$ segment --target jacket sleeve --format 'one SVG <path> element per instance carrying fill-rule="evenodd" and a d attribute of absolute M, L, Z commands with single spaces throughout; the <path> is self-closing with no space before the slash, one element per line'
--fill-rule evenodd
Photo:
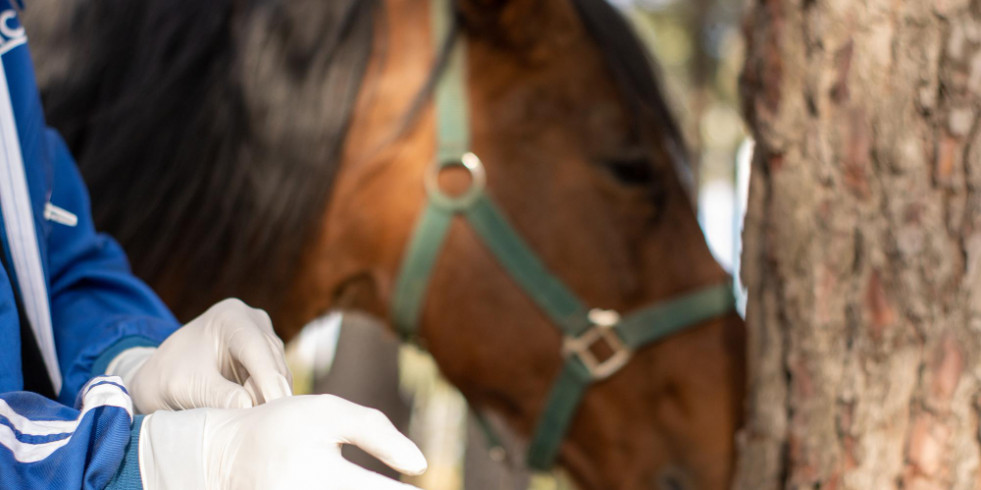
<path fill-rule="evenodd" d="M 46 223 L 51 227 L 47 235 L 49 277 L 49 295 L 55 344 L 64 382 L 59 398 L 62 403 L 68 403 L 75 398 L 80 387 L 94 375 L 103 373 L 111 359 L 127 348 L 141 346 L 156 346 L 180 325 L 151 289 L 131 273 L 127 260 L 120 246 L 108 236 L 96 233 L 92 221 L 88 195 L 78 170 L 63 141 L 55 131 L 49 129 L 45 135 L 49 153 L 52 177 L 50 203 L 77 215 L 77 224 L 70 226 L 54 222 Z"/>
<path fill-rule="evenodd" d="M 34 393 L 18 392 L 0 394 L 0 488 L 41 488 L 55 490 L 141 489 L 138 461 L 138 438 L 142 420 L 139 416 L 134 420 L 132 402 L 118 377 L 96 377 L 84 386 L 73 408 L 55 402 Z"/>

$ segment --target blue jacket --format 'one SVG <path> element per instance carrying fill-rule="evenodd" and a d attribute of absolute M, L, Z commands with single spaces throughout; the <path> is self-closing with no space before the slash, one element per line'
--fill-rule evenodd
<path fill-rule="evenodd" d="M 93 378 L 104 371 L 110 360 L 125 348 L 157 345 L 179 325 L 151 290 L 131 274 L 124 254 L 116 243 L 93 229 L 87 193 L 73 160 L 59 135 L 46 127 L 23 29 L 9 0 L 0 0 L 0 209 L 0 240 L 10 271 L 0 267 L 0 488 L 102 489 L 108 486 L 140 488 L 136 459 L 139 418 L 133 416 L 132 403 L 117 378 Z M 16 296 L 19 292 L 25 316 L 38 339 L 48 372 L 58 394 L 58 402 L 23 391 L 20 326 Z"/>

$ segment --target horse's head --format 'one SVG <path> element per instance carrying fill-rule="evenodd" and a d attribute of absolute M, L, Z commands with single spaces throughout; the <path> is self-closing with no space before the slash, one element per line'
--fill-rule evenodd
<path fill-rule="evenodd" d="M 65 133 L 91 188 L 98 226 L 117 235 L 130 254 L 137 272 L 152 283 L 181 317 L 189 318 L 218 298 L 234 295 L 270 310 L 284 339 L 331 306 L 359 308 L 393 319 L 408 247 L 434 189 L 453 196 L 475 185 L 460 167 L 432 173 L 438 132 L 430 88 L 454 72 L 438 65 L 428 0 L 144 0 L 77 0 L 68 20 L 63 0 L 37 1 L 27 13 L 50 120 Z M 624 22 L 604 0 L 456 0 L 455 4 L 467 58 L 459 73 L 467 93 L 450 106 L 468 110 L 468 146 L 484 163 L 487 196 L 534 257 L 580 303 L 626 315 L 724 281 L 725 275 L 709 254 L 684 186 L 683 146 L 642 49 Z M 732 312 L 637 349 L 621 370 L 587 388 L 566 434 L 557 423 L 560 461 L 585 489 L 722 489 L 730 476 L 743 390 L 743 325 Z M 418 333 L 445 373 L 480 410 L 493 410 L 524 436 L 532 436 L 564 360 L 558 315 L 542 306 L 538 288 L 521 287 L 469 218 L 455 217 L 425 275 L 429 282 L 419 300 Z M 617 347 L 600 338 L 595 349 Z"/>
<path fill-rule="evenodd" d="M 683 146 L 655 83 L 653 70 L 625 22 L 602 0 L 472 0 L 457 2 L 462 35 L 467 41 L 466 85 L 472 148 L 486 171 L 487 192 L 542 262 L 586 304 L 628 313 L 653 302 L 724 281 L 725 275 L 709 254 L 683 183 Z M 407 246 L 429 198 L 423 184 L 433 167 L 438 117 L 426 90 L 447 74 L 435 67 L 438 50 L 427 1 L 383 1 L 375 16 L 374 47 L 345 144 L 343 160 L 318 238 L 306 248 L 302 277 L 291 296 L 298 320 L 307 319 L 329 304 L 367 309 L 389 319 Z M 729 477 L 742 396 L 742 325 L 733 314 L 640 349 L 620 372 L 588 390 L 559 455 L 583 488 L 724 488 Z M 496 411 L 523 435 L 531 436 L 562 363 L 560 330 L 505 270 L 473 228 L 463 219 L 455 218 L 437 257 L 422 306 L 419 334 L 447 377 L 479 408 Z M 449 195 L 462 194 L 474 184 L 472 176 L 457 167 L 439 173 L 436 186 Z"/>

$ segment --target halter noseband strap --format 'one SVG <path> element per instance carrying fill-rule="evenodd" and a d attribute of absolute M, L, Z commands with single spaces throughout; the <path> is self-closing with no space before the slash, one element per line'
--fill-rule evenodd
<path fill-rule="evenodd" d="M 392 315 L 396 327 L 403 337 L 411 339 L 416 336 L 430 278 L 453 217 L 463 218 L 510 276 L 563 333 L 563 367 L 549 395 L 530 446 L 527 461 L 530 467 L 540 470 L 550 469 L 586 389 L 593 383 L 610 377 L 628 363 L 634 351 L 683 329 L 726 314 L 734 310 L 734 301 L 729 283 L 711 287 L 635 311 L 623 318 L 616 312 L 587 308 L 562 280 L 552 274 L 509 222 L 486 192 L 485 170 L 479 158 L 470 151 L 469 120 L 465 78 L 466 44 L 462 39 L 452 40 L 452 9 L 446 0 L 433 0 L 431 5 L 436 43 L 452 42 L 447 67 L 436 85 L 437 145 L 436 160 L 424 180 L 428 201 L 418 222 L 403 259 L 393 298 Z M 440 172 L 449 166 L 460 166 L 471 174 L 471 186 L 463 195 L 449 196 L 440 190 L 437 179 Z M 590 349 L 602 341 L 614 352 L 611 356 L 600 360 Z"/>

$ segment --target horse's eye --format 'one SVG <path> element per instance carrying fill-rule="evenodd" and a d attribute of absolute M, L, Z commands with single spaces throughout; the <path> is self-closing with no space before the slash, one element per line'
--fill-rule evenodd
<path fill-rule="evenodd" d="M 650 161 L 646 156 L 627 156 L 607 159 L 603 162 L 605 167 L 611 174 L 615 178 L 620 182 L 626 185 L 637 186 L 649 185 L 653 182 L 655 173 Z"/>

